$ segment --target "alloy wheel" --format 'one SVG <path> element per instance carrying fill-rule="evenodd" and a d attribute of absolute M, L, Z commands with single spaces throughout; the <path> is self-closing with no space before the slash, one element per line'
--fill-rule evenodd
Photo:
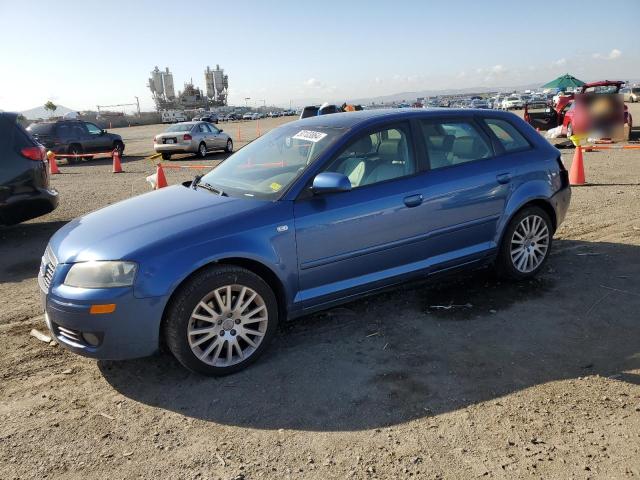
<path fill-rule="evenodd" d="M 203 144 L 201 144 L 199 148 L 199 150 L 200 156 L 204 158 L 205 157 L 207 152 L 206 150 L 206 146 Z"/>
<path fill-rule="evenodd" d="M 511 247 L 510 251 L 512 263 L 516 270 L 522 273 L 528 273 L 533 271 L 539 267 L 546 257 L 549 246 L 550 236 L 549 228 L 543 218 L 537 215 L 529 215 L 522 219 L 514 231 L 511 240 Z"/>
<path fill-rule="evenodd" d="M 269 318 L 267 307 L 264 300 L 255 290 L 243 285 L 234 284 L 217 288 L 203 297 L 192 311 L 187 328 L 188 343 L 194 355 L 205 364 L 217 367 L 227 367 L 240 363 L 254 354 L 266 335 Z"/>

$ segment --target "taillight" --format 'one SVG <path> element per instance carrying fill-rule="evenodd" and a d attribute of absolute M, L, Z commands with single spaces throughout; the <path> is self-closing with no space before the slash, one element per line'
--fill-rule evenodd
<path fill-rule="evenodd" d="M 184 134 L 183 139 L 183 140 L 187 141 L 188 140 L 192 140 L 192 136 L 189 134 Z"/>
<path fill-rule="evenodd" d="M 42 146 L 35 146 L 31 147 L 26 147 L 21 150 L 21 154 L 26 158 L 36 161 L 44 161 L 46 158 L 46 149 Z"/>

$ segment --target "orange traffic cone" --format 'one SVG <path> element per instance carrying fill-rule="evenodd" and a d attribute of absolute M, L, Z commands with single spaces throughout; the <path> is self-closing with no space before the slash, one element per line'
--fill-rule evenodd
<path fill-rule="evenodd" d="M 241 141 L 241 135 L 240 124 L 238 124 L 237 127 L 237 137 L 236 141 L 239 142 Z"/>
<path fill-rule="evenodd" d="M 49 161 L 50 173 L 51 175 L 55 174 L 59 174 L 61 173 L 57 165 L 55 158 L 55 153 L 51 151 L 48 151 L 46 155 Z"/>
<path fill-rule="evenodd" d="M 113 163 L 112 173 L 121 173 L 123 172 L 121 164 L 120 152 L 116 149 L 114 149 L 112 153 Z"/>
<path fill-rule="evenodd" d="M 256 122 L 256 131 L 257 137 L 260 137 L 261 135 L 261 133 L 259 121 L 258 119 Z"/>
<path fill-rule="evenodd" d="M 571 166 L 569 174 L 569 181 L 571 185 L 585 185 L 585 175 L 584 171 L 583 158 L 582 148 L 579 144 L 576 148 L 573 160 Z"/>
<path fill-rule="evenodd" d="M 156 190 L 162 188 L 167 187 L 168 185 L 161 163 L 158 163 L 157 167 L 156 178 L 156 184 L 155 188 Z"/>

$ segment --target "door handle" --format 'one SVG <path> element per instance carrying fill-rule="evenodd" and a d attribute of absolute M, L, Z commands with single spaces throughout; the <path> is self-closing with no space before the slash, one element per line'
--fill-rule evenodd
<path fill-rule="evenodd" d="M 510 182 L 511 178 L 511 174 L 509 173 L 501 173 L 503 174 L 498 174 L 496 177 L 497 182 L 501 184 L 506 184 Z"/>
<path fill-rule="evenodd" d="M 417 195 L 412 195 L 404 198 L 404 204 L 408 207 L 410 208 L 418 206 L 423 202 L 423 195 L 421 194 L 415 194 Z"/>

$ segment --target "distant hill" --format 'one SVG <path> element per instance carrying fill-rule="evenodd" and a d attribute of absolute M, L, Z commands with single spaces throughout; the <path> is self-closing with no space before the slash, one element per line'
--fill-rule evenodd
<path fill-rule="evenodd" d="M 19 112 L 20 113 L 30 120 L 42 119 L 46 119 L 52 117 L 59 117 L 65 115 L 66 113 L 75 111 L 77 111 L 60 105 L 57 105 L 57 108 L 54 113 L 44 109 L 44 106 L 38 107 L 23 111 Z"/>

